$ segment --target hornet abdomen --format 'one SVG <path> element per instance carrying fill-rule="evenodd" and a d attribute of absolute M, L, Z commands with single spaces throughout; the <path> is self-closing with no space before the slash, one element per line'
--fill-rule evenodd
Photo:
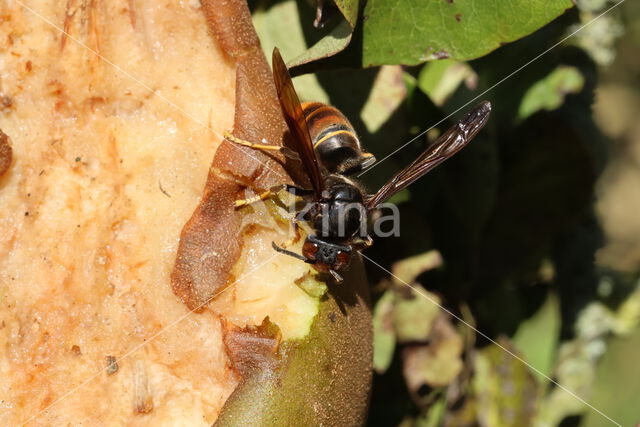
<path fill-rule="evenodd" d="M 317 158 L 328 173 L 333 173 L 349 175 L 366 168 L 375 162 L 375 157 L 362 149 L 360 142 L 350 122 L 339 110 L 332 106 L 317 102 L 306 102 L 301 105 Z"/>

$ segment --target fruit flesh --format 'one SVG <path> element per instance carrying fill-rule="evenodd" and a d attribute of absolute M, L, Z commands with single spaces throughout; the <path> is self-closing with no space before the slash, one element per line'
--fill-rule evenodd
<path fill-rule="evenodd" d="M 189 311 L 173 294 L 169 278 L 175 257 L 180 231 L 199 201 L 219 137 L 206 128 L 220 132 L 233 126 L 235 90 L 234 66 L 209 36 L 201 9 L 196 4 L 172 2 L 96 2 L 89 5 L 40 1 L 27 5 L 71 35 L 67 37 L 16 2 L 2 3 L 0 31 L 6 36 L 1 54 L 2 95 L 12 101 L 0 114 L 0 127 L 12 140 L 13 162 L 0 181 L 0 349 L 0 425 L 15 425 L 31 419 L 30 425 L 117 423 L 147 423 L 162 420 L 196 425 L 212 423 L 238 381 L 223 350 L 221 320 L 211 312 L 183 318 Z M 124 74 L 70 38 L 74 37 L 128 73 Z M 118 370 L 109 376 L 105 371 L 108 356 L 116 357 Z M 154 96 L 145 85 L 161 95 Z"/>

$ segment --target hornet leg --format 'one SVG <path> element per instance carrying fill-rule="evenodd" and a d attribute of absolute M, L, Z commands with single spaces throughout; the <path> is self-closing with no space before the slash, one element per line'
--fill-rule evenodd
<path fill-rule="evenodd" d="M 237 208 L 243 207 L 261 201 L 268 199 L 275 196 L 279 191 L 284 190 L 292 194 L 296 195 L 300 195 L 313 194 L 313 190 L 308 190 L 287 184 L 284 184 L 275 186 L 270 189 L 249 198 L 237 200 L 234 202 L 234 206 Z"/>
<path fill-rule="evenodd" d="M 294 228 L 294 236 L 290 239 L 282 243 L 281 246 L 282 248 L 286 248 L 298 242 L 301 239 L 299 221 L 305 221 L 304 216 L 307 213 L 303 211 L 304 212 L 298 212 L 295 217 L 291 221 Z"/>
<path fill-rule="evenodd" d="M 223 135 L 225 139 L 236 144 L 249 147 L 255 149 L 263 151 L 271 152 L 276 151 L 281 153 L 285 156 L 291 158 L 295 160 L 299 160 L 299 155 L 292 150 L 286 147 L 276 145 L 262 144 L 258 144 L 238 138 L 237 138 L 227 131 L 225 131 Z"/>
<path fill-rule="evenodd" d="M 334 270 L 330 269 L 329 272 L 338 284 L 341 284 L 343 281 L 343 279 L 341 275 Z"/>

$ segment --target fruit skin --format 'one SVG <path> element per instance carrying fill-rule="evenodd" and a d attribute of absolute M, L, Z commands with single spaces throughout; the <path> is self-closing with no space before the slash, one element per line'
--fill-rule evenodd
<path fill-rule="evenodd" d="M 328 283 L 328 292 L 319 298 L 319 310 L 306 337 L 282 342 L 277 326 L 266 319 L 262 325 L 240 328 L 222 318 L 225 347 L 231 369 L 241 381 L 225 404 L 215 425 L 359 425 L 365 422 L 368 405 L 372 371 L 372 328 L 368 286 L 360 258 L 356 257 L 342 284 Z M 172 279 L 173 290 L 191 310 L 202 307 L 231 281 L 230 268 L 239 259 L 243 243 L 243 210 L 233 210 L 232 200 L 242 198 L 244 187 L 265 188 L 285 182 L 300 182 L 301 163 L 242 147 L 232 146 L 224 140 L 215 155 L 201 203 L 183 229 Z M 232 62 L 236 63 L 236 105 L 233 134 L 242 139 L 259 142 L 264 138 L 273 143 L 282 143 L 286 130 L 269 67 L 255 33 L 248 8 L 244 0 L 201 1 L 212 34 Z M 222 254 L 217 259 L 203 262 L 203 253 Z M 300 261 L 290 258 L 283 265 Z"/>
<path fill-rule="evenodd" d="M 244 198 L 244 187 L 264 189 L 286 182 L 292 183 L 283 165 L 285 161 L 282 157 L 270 155 L 223 140 L 217 149 L 210 169 L 201 202 L 181 232 L 179 247 L 171 279 L 174 292 L 191 310 L 200 310 L 232 281 L 231 270 L 241 253 L 242 212 L 235 210 L 233 201 Z M 233 135 L 239 138 L 251 141 L 260 141 L 264 139 L 273 143 L 281 143 L 286 129 L 269 66 L 262 51 L 252 23 L 250 13 L 244 0 L 226 0 L 222 1 L 202 1 L 202 7 L 211 33 L 227 57 L 236 66 L 236 93 Z M 207 257 L 207 254 L 219 254 L 215 257 Z"/>
<path fill-rule="evenodd" d="M 215 426 L 259 425 L 363 425 L 366 419 L 372 372 L 372 334 L 368 287 L 360 257 L 354 261 L 342 285 L 329 284 L 329 291 L 321 302 L 320 309 L 309 334 L 305 339 L 281 344 L 275 363 L 270 363 L 268 357 L 254 369 L 249 368 L 243 375 L 241 382 L 225 404 Z"/>

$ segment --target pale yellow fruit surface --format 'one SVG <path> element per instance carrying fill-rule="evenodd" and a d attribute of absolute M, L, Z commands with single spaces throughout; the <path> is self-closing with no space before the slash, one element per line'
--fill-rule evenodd
<path fill-rule="evenodd" d="M 14 149 L 10 170 L 0 179 L 0 425 L 67 425 L 162 424 L 210 425 L 237 383 L 223 350 L 219 315 L 210 310 L 193 316 L 173 293 L 169 282 L 181 229 L 198 204 L 215 150 L 225 129 L 233 128 L 235 70 L 209 35 L 199 2 L 125 0 L 102 2 L 6 1 L 0 4 L 0 89 L 1 95 L 0 128 L 10 137 Z M 108 371 L 108 356 L 117 359 L 117 372 Z"/>

